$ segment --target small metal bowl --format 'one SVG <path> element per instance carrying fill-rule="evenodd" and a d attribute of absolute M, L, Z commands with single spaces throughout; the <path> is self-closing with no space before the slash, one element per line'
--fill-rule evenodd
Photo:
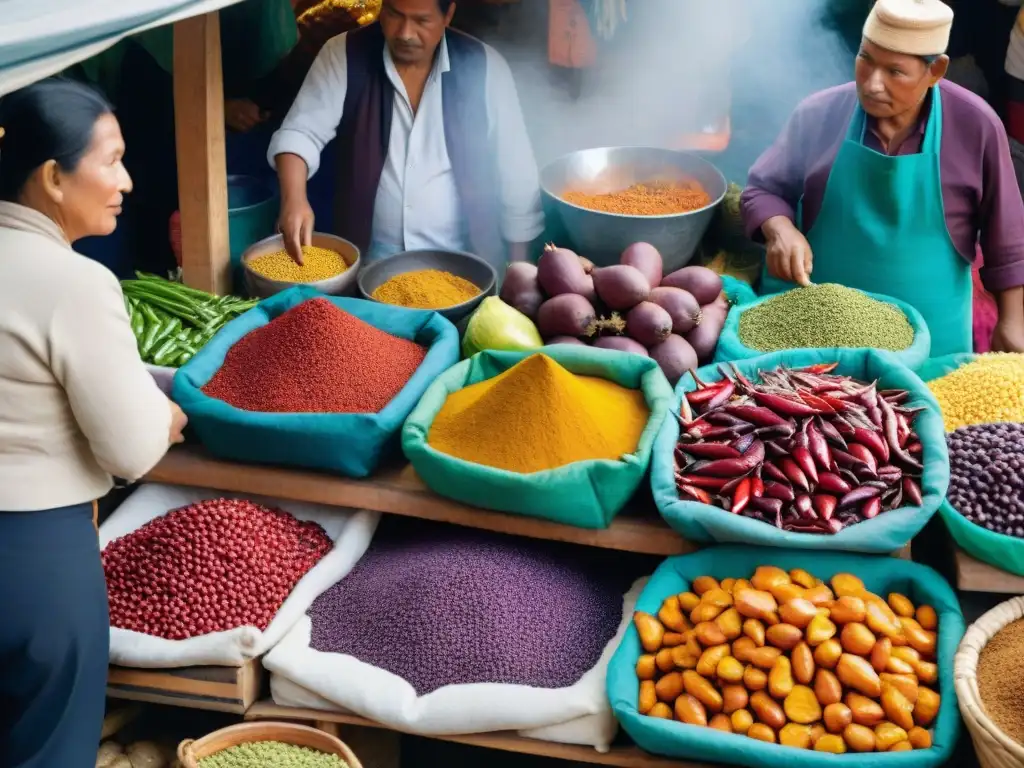
<path fill-rule="evenodd" d="M 452 322 L 457 323 L 473 312 L 485 297 L 496 294 L 497 287 L 497 277 L 494 267 L 479 257 L 465 252 L 424 249 L 402 252 L 367 265 L 358 276 L 358 287 L 364 298 L 375 301 L 372 295 L 374 291 L 388 280 L 397 275 L 415 271 L 433 269 L 447 272 L 470 281 L 480 289 L 480 293 L 468 301 L 437 311 Z"/>
<path fill-rule="evenodd" d="M 329 295 L 354 295 L 360 263 L 360 251 L 354 244 L 340 237 L 325 233 L 313 232 L 311 242 L 313 246 L 328 249 L 339 253 L 349 268 L 340 274 L 323 280 L 305 283 L 273 280 L 254 272 L 249 266 L 249 261 L 284 249 L 283 237 L 279 234 L 270 236 L 252 245 L 243 252 L 241 259 L 246 291 L 252 296 L 259 298 L 267 298 L 297 285 L 307 285 Z"/>

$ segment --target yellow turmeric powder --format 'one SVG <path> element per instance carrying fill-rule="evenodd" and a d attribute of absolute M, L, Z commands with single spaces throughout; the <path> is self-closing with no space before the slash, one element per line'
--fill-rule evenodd
<path fill-rule="evenodd" d="M 649 410 L 642 392 L 626 388 L 605 379 L 573 374 L 545 355 L 536 353 L 494 378 L 471 385 L 449 395 L 428 433 L 428 444 L 439 451 L 467 461 L 518 473 L 529 473 L 551 469 L 577 461 L 603 459 L 618 460 L 624 455 L 635 452 L 649 417 Z"/>
<path fill-rule="evenodd" d="M 1024 354 L 990 353 L 978 357 L 973 361 L 940 378 L 933 380 L 928 385 L 939 404 L 943 417 L 946 431 L 951 432 L 961 427 L 986 423 L 1009 422 L 1024 423 Z"/>
<path fill-rule="evenodd" d="M 426 269 L 399 274 L 389 279 L 372 292 L 371 297 L 380 302 L 411 308 L 428 309 L 445 309 L 470 300 L 480 293 L 480 288 L 468 280 L 442 270 Z"/>

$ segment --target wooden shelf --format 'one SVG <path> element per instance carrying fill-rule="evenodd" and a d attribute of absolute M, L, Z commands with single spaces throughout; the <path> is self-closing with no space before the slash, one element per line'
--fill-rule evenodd
<path fill-rule="evenodd" d="M 651 506 L 638 505 L 619 514 L 608 529 L 592 530 L 526 517 L 480 509 L 446 499 L 430 491 L 417 476 L 410 465 L 382 470 L 370 478 L 359 480 L 301 470 L 239 464 L 212 459 L 194 447 L 173 449 L 146 477 L 148 481 L 278 497 L 284 499 L 371 510 L 533 538 L 561 541 L 587 546 L 662 556 L 692 552 L 698 548 L 670 529 Z"/>
<path fill-rule="evenodd" d="M 252 660 L 242 667 L 203 666 L 172 669 L 147 669 L 110 666 L 108 674 L 107 695 L 112 698 L 242 714 L 255 702 L 259 695 L 263 673 L 259 660 Z"/>
<path fill-rule="evenodd" d="M 589 747 L 546 742 L 523 737 L 510 732 L 497 732 L 484 734 L 442 736 L 432 737 L 439 740 L 498 750 L 545 757 L 596 765 L 617 766 L 621 768 L 715 768 L 710 764 L 674 760 L 649 754 L 634 746 L 614 747 L 607 753 L 600 753 Z M 278 720 L 297 721 L 313 724 L 326 731 L 330 724 L 348 725 L 374 729 L 395 730 L 376 722 L 357 716 L 323 711 L 278 706 L 271 701 L 262 701 L 253 705 L 245 714 L 246 720 Z"/>
<path fill-rule="evenodd" d="M 1024 595 L 1024 577 L 1009 573 L 977 560 L 970 556 L 954 545 L 954 553 L 956 585 L 960 591 L 1018 595 Z"/>

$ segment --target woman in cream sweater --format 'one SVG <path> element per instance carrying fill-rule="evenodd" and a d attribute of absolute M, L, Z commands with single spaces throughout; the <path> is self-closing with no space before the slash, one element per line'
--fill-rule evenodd
<path fill-rule="evenodd" d="M 186 418 L 159 390 L 139 359 L 118 281 L 106 268 L 75 253 L 70 245 L 81 237 L 111 234 L 131 181 L 122 164 L 124 146 L 118 124 L 106 102 L 91 89 L 64 80 L 46 80 L 0 99 L 0 309 L 0 765 L 10 768 L 75 768 L 93 765 L 103 717 L 109 636 L 106 590 L 93 518 L 93 501 L 112 489 L 112 475 L 134 481 L 153 467 L 180 436 Z"/>

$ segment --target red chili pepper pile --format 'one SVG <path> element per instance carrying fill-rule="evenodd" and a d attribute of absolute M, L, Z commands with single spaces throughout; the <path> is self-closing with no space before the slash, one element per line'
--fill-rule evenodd
<path fill-rule="evenodd" d="M 247 411 L 285 413 L 377 413 L 401 391 L 426 357 L 427 350 L 419 344 L 389 334 L 340 309 L 326 299 L 316 298 L 301 303 L 241 339 L 230 349 L 221 368 L 203 388 L 205 394 Z"/>
<path fill-rule="evenodd" d="M 289 513 L 247 501 L 221 498 L 205 501 L 175 510 L 110 543 L 101 554 L 107 582 L 111 625 L 175 641 L 243 626 L 254 626 L 264 631 L 296 584 L 334 545 L 318 523 L 299 521 Z"/>
<path fill-rule="evenodd" d="M 902 406 L 910 394 L 903 390 L 878 390 L 876 385 L 833 374 L 837 364 L 824 364 L 802 369 L 780 369 L 759 372 L 760 384 L 749 381 L 735 366 L 718 382 L 706 385 L 691 371 L 698 388 L 687 394 L 681 417 L 681 436 L 675 452 L 676 482 L 680 495 L 795 532 L 833 534 L 848 526 L 903 505 L 921 505 L 921 444 L 912 428 L 918 409 Z"/>

